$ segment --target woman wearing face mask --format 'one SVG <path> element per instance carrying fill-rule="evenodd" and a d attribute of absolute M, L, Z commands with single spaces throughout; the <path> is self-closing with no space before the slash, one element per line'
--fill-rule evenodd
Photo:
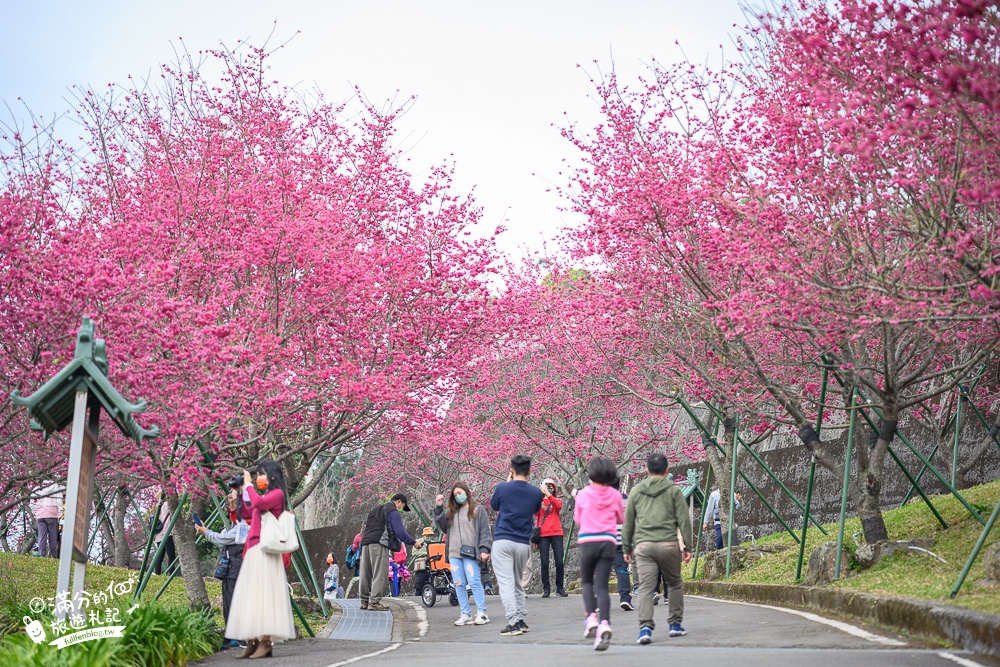
<path fill-rule="evenodd" d="M 339 567 L 336 558 L 331 551 L 327 557 L 328 568 L 324 575 L 324 592 L 325 590 L 324 598 L 327 600 L 333 600 L 337 598 L 343 598 L 343 590 L 339 584 Z"/>
<path fill-rule="evenodd" d="M 247 649 L 239 658 L 263 658 L 272 655 L 273 643 L 295 638 L 295 630 L 285 571 L 290 561 L 290 554 L 267 554 L 259 548 L 262 514 L 269 511 L 277 518 L 290 507 L 287 490 L 280 464 L 267 459 L 257 466 L 255 480 L 244 470 L 244 498 L 252 508 L 250 528 L 244 550 L 243 564 L 233 595 L 231 614 L 227 624 L 225 636 L 234 639 L 247 641 Z M 253 485 L 260 491 L 252 490 Z"/>
<path fill-rule="evenodd" d="M 540 527 L 540 541 L 538 545 L 540 560 L 540 571 L 543 590 L 542 597 L 547 599 L 551 593 L 549 572 L 550 548 L 555 564 L 555 576 L 556 594 L 561 597 L 567 597 L 564 587 L 564 564 L 563 560 L 564 536 L 560 514 L 563 504 L 562 500 L 558 496 L 558 488 L 553 478 L 545 478 L 539 488 L 544 496 L 540 510 L 536 515 L 536 525 Z"/>
<path fill-rule="evenodd" d="M 449 493 L 445 507 L 445 495 L 438 495 L 434 515 L 439 527 L 446 535 L 446 552 L 452 571 L 461 614 L 455 625 L 462 626 L 471 624 L 482 625 L 489 623 L 479 562 L 489 560 L 493 540 L 492 533 L 485 509 L 476 503 L 467 485 L 463 482 L 457 482 Z M 473 619 L 466 583 L 471 585 L 477 611 Z"/>

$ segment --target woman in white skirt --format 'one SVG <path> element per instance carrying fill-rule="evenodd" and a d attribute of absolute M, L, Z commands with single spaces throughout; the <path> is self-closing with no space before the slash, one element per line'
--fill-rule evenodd
<path fill-rule="evenodd" d="M 233 595 L 225 636 L 231 639 L 247 641 L 247 649 L 238 658 L 263 658 L 272 655 L 273 643 L 295 638 L 295 630 L 285 570 L 290 561 L 290 554 L 267 554 L 259 548 L 262 513 L 270 511 L 276 519 L 289 507 L 288 494 L 280 464 L 267 459 L 257 466 L 255 483 L 261 494 L 252 489 L 251 474 L 244 470 L 244 500 L 253 508 L 249 534 L 245 545 L 243 562 Z"/>

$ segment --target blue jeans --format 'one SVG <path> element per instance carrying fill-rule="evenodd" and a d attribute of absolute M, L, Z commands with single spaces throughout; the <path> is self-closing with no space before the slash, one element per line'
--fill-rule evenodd
<path fill-rule="evenodd" d="M 721 523 L 714 523 L 716 550 L 721 550 L 723 547 L 723 543 L 722 530 Z"/>
<path fill-rule="evenodd" d="M 459 558 L 451 558 L 449 562 L 452 569 L 452 574 L 462 616 L 472 616 L 466 583 L 471 586 L 478 613 L 486 614 L 486 606 L 484 589 L 481 577 L 480 565 L 477 559 Z"/>
<path fill-rule="evenodd" d="M 628 566 L 624 561 L 622 545 L 617 545 L 613 567 L 617 577 L 618 590 L 620 598 L 620 602 L 627 602 L 631 603 L 631 584 Z"/>

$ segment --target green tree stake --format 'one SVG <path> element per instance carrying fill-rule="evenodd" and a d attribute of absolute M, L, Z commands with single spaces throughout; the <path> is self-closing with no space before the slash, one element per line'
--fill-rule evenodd
<path fill-rule="evenodd" d="M 170 520 L 165 534 L 169 535 L 180 516 L 182 508 L 188 497 L 188 493 L 184 493 L 179 499 L 178 506 L 174 512 Z M 134 595 L 134 601 L 139 600 L 147 584 L 152 573 L 152 565 L 143 575 Z M 164 539 L 159 545 L 150 564 L 155 563 L 161 556 L 165 549 L 166 539 Z M 151 532 L 150 541 L 152 536 Z"/>
<path fill-rule="evenodd" d="M 733 533 L 735 506 L 735 488 L 738 466 L 738 454 L 739 450 L 738 439 L 738 416 L 737 422 L 734 426 L 734 433 L 732 451 L 731 480 L 727 538 L 726 579 L 730 578 L 731 570 L 731 561 L 733 545 L 732 539 Z"/>
<path fill-rule="evenodd" d="M 808 522 L 809 512 L 814 484 L 816 465 L 816 460 L 814 455 L 811 461 L 807 488 L 805 516 L 803 518 L 803 524 L 801 536 L 799 543 L 799 550 L 795 580 L 797 584 L 801 581 L 801 573 L 803 562 L 807 536 Z"/>
<path fill-rule="evenodd" d="M 955 434 L 951 475 L 951 483 L 953 487 L 957 485 L 957 471 L 959 456 L 958 457 L 960 438 L 961 416 L 963 397 L 960 390 L 957 401 L 955 420 Z"/>
<path fill-rule="evenodd" d="M 1000 502 L 999 500 L 976 543 L 971 553 L 950 594 L 951 599 L 956 597 L 967 576 L 973 564 L 995 524 L 1000 513 Z"/>
<path fill-rule="evenodd" d="M 296 614 L 302 623 L 307 632 L 311 638 L 315 638 L 315 635 L 309 624 L 302 613 L 291 594 L 290 595 L 290 601 L 293 609 Z"/>
<path fill-rule="evenodd" d="M 850 475 L 850 467 L 852 458 L 856 420 L 856 403 L 857 393 L 856 389 L 851 388 L 850 415 L 847 446 L 844 469 L 842 495 L 836 551 L 834 580 L 840 579 L 842 554 L 848 496 L 848 487 Z"/>
<path fill-rule="evenodd" d="M 698 562 L 700 553 L 700 547 L 708 501 L 707 501 L 710 491 L 712 470 L 711 465 L 707 465 L 707 470 L 704 497 L 701 508 L 700 518 L 700 522 L 697 528 L 698 532 L 697 534 L 693 567 L 692 572 L 692 579 L 696 578 Z"/>
<path fill-rule="evenodd" d="M 306 551 L 306 543 L 300 527 L 296 520 L 295 527 L 301 549 L 297 552 L 304 562 L 304 566 L 310 577 L 311 582 L 317 595 L 324 618 L 328 618 L 329 616 L 323 596 L 324 592 L 320 586 L 310 558 L 308 558 Z M 299 573 L 300 580 L 305 581 Z"/>

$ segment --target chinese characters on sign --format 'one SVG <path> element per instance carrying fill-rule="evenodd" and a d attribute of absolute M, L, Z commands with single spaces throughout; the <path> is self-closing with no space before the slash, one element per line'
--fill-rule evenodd
<path fill-rule="evenodd" d="M 93 593 L 85 590 L 79 591 L 70 598 L 68 591 L 61 591 L 53 598 L 34 597 L 29 603 L 29 609 L 36 615 L 48 611 L 57 617 L 49 623 L 48 630 L 54 638 L 49 644 L 59 649 L 86 641 L 108 637 L 122 637 L 125 621 L 124 617 L 132 613 L 139 605 L 133 605 L 123 614 L 119 605 L 120 599 L 132 593 L 135 582 L 134 577 L 120 583 L 112 582 L 104 589 Z M 23 620 L 27 634 L 35 643 L 42 644 L 48 637 L 43 622 L 26 615 Z"/>

